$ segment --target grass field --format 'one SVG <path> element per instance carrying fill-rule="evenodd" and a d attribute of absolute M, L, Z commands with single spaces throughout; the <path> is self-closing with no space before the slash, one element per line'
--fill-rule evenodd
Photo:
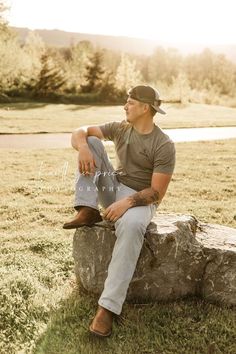
<path fill-rule="evenodd" d="M 72 247 L 73 231 L 62 230 L 62 224 L 72 216 L 74 176 L 76 165 L 76 152 L 70 149 L 56 150 L 0 150 L 1 164 L 0 200 L 1 230 L 0 316 L 2 322 L 0 326 L 0 352 L 4 354 L 33 352 L 37 354 L 131 354 L 135 353 L 142 354 L 194 354 L 213 353 L 236 354 L 236 310 L 207 303 L 195 298 L 183 300 L 167 304 L 133 305 L 125 303 L 123 310 L 124 322 L 114 325 L 114 333 L 110 339 L 102 341 L 91 337 L 87 329 L 97 307 L 97 298 L 87 296 L 79 291 L 75 283 L 73 268 Z M 158 210 L 159 213 L 174 212 L 194 215 L 201 221 L 226 225 L 236 228 L 236 184 L 235 175 L 236 165 L 235 154 L 236 138 L 225 141 L 182 143 L 176 144 L 177 162 L 174 176 L 166 196 Z M 114 161 L 114 150 L 109 146 L 110 157 Z"/>
<path fill-rule="evenodd" d="M 83 125 L 101 124 L 108 121 L 121 120 L 125 118 L 124 113 L 123 106 L 96 106 L 64 104 L 25 103 L 0 104 L 0 133 L 26 133 L 49 132 L 70 132 L 76 128 Z M 190 104 L 185 106 L 177 104 L 164 104 L 163 107 L 168 114 L 165 116 L 157 114 L 155 120 L 161 128 L 177 128 L 206 127 L 236 126 L 236 108 L 232 108 L 219 106 L 199 104 Z"/>

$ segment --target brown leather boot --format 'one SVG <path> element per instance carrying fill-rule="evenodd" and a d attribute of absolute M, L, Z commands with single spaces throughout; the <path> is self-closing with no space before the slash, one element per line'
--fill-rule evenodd
<path fill-rule="evenodd" d="M 112 331 L 112 327 L 113 317 L 115 314 L 108 310 L 100 306 L 99 305 L 96 315 L 93 320 L 90 326 L 89 325 L 89 329 L 91 333 L 100 337 L 107 337 L 111 335 Z"/>
<path fill-rule="evenodd" d="M 76 216 L 70 221 L 64 224 L 63 227 L 65 229 L 71 229 L 78 228 L 84 226 L 91 226 L 98 222 L 100 222 L 103 220 L 98 210 L 95 209 L 90 207 L 84 206 L 80 208 Z"/>

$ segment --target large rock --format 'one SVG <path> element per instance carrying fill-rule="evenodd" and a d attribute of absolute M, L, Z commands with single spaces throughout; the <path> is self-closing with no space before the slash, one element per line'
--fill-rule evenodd
<path fill-rule="evenodd" d="M 134 275 L 129 287 L 127 297 L 127 301 L 152 301 L 176 299 L 188 295 L 200 295 L 209 300 L 231 304 L 236 304 L 236 229 L 213 224 L 204 224 L 197 221 L 195 217 L 189 215 L 163 214 L 158 214 L 149 226 L 146 233 L 144 242 Z M 106 222 L 102 222 L 91 228 L 85 227 L 77 229 L 74 236 L 73 253 L 75 264 L 75 271 L 77 279 L 86 290 L 92 293 L 100 295 L 103 288 L 116 237 L 113 225 Z"/>
<path fill-rule="evenodd" d="M 201 224 L 196 234 L 196 240 L 202 245 L 205 257 L 204 258 L 204 265 L 201 284 L 201 295 L 210 301 L 220 302 L 228 304 L 236 305 L 236 229 L 215 224 Z"/>

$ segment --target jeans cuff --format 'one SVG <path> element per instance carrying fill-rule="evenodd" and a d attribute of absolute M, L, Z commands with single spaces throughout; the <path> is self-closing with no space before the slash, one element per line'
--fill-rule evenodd
<path fill-rule="evenodd" d="M 99 299 L 98 304 L 101 306 L 114 313 L 117 315 L 121 315 L 120 314 L 122 310 L 122 309 L 119 310 L 118 308 L 111 304 L 107 301 L 104 301 Z"/>

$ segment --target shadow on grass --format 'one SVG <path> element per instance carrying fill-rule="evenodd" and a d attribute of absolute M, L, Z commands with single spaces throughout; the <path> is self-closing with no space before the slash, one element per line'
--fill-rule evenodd
<path fill-rule="evenodd" d="M 168 303 L 144 304 L 124 304 L 121 321 L 113 323 L 113 332 L 110 338 L 97 338 L 87 330 L 96 312 L 98 297 L 91 297 L 75 288 L 70 297 L 62 302 L 60 308 L 53 314 L 45 332 L 37 342 L 33 354 L 118 354 L 146 354 L 151 353 L 155 354 L 172 353 L 181 354 L 206 353 L 236 353 L 235 315 L 230 308 L 226 308 L 207 303 L 195 297 Z"/>
<path fill-rule="evenodd" d="M 37 102 L 30 101 L 26 101 L 26 102 L 5 103 L 1 103 L 0 106 L 1 109 L 6 110 L 22 110 L 35 109 L 42 108 L 48 105 L 49 105 L 49 103 Z"/>
<path fill-rule="evenodd" d="M 32 109 L 38 109 L 43 108 L 50 105 L 55 105 L 53 106 L 60 105 L 64 105 L 67 110 L 70 111 L 76 111 L 89 109 L 93 107 L 98 107 L 102 108 L 106 107 L 119 106 L 118 104 L 114 105 L 115 104 L 108 104 L 100 103 L 102 104 L 97 103 L 91 104 L 83 104 L 67 102 L 44 102 L 30 101 L 26 101 L 24 102 L 4 103 L 0 103 L 0 109 L 8 111 L 18 111 L 16 110 L 22 111 Z"/>
<path fill-rule="evenodd" d="M 24 100 L 15 102 L 12 102 L 0 103 L 0 109 L 8 111 L 18 111 L 16 110 L 22 111 L 32 109 L 38 109 L 43 108 L 47 106 L 52 105 L 56 106 L 57 105 L 61 105 L 68 106 L 67 110 L 74 111 L 86 109 L 93 107 L 93 104 L 87 104 L 85 103 L 83 104 L 68 102 L 38 101 L 31 101 L 29 98 L 28 100 Z M 103 105 L 96 104 L 95 102 L 94 106 L 101 106 Z M 69 107 L 71 105 L 74 107 Z"/>
<path fill-rule="evenodd" d="M 96 104 L 94 105 L 89 105 L 91 104 L 86 105 L 74 104 L 73 105 L 73 107 L 67 107 L 65 108 L 69 111 L 75 111 L 88 109 L 94 107 L 92 106 L 96 106 Z M 72 104 L 67 103 L 69 104 L 64 104 L 66 105 L 64 106 L 69 105 L 67 106 L 72 105 Z"/>
<path fill-rule="evenodd" d="M 88 109 L 94 107 L 98 108 L 113 107 L 118 106 L 116 107 L 122 106 L 125 104 L 123 103 L 109 103 L 103 104 L 105 103 L 99 103 L 95 102 L 94 104 L 89 104 L 85 105 L 79 104 L 74 104 L 74 107 L 71 107 L 67 110 L 74 111 L 80 110 L 83 109 Z"/>

